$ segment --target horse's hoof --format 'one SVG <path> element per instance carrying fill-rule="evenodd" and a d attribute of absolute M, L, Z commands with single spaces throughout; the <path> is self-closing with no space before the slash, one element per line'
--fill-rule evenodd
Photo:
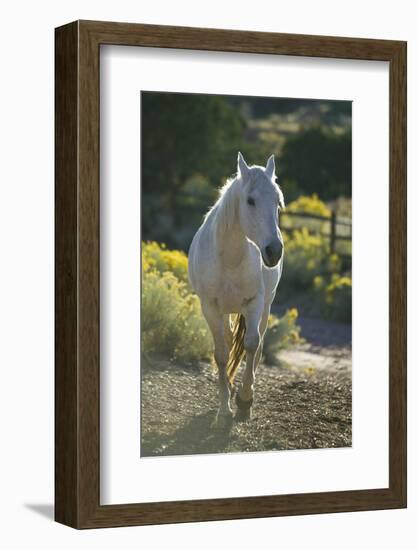
<path fill-rule="evenodd" d="M 248 410 L 252 407 L 253 401 L 253 396 L 252 398 L 248 400 L 243 400 L 240 396 L 238 391 L 235 398 L 236 404 L 239 410 Z"/>
<path fill-rule="evenodd" d="M 227 431 L 231 427 L 233 419 L 233 415 L 230 411 L 230 414 L 217 414 L 212 424 L 212 428 L 219 431 Z"/>
<path fill-rule="evenodd" d="M 246 401 L 240 398 L 239 393 L 237 393 L 235 398 L 238 409 L 235 418 L 238 421 L 246 421 L 250 419 L 251 413 L 251 409 L 253 402 L 253 398 L 249 400 Z"/>
<path fill-rule="evenodd" d="M 239 409 L 239 407 L 234 417 L 236 422 L 245 422 L 251 419 L 251 409 Z"/>

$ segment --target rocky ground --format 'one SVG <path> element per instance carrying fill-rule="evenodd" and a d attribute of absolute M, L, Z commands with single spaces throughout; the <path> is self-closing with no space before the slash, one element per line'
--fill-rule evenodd
<path fill-rule="evenodd" d="M 282 351 L 278 357 L 278 364 L 273 366 L 261 364 L 257 372 L 254 403 L 251 420 L 244 422 L 233 421 L 228 429 L 218 430 L 212 427 L 217 408 L 217 374 L 209 364 L 202 364 L 193 367 L 169 362 L 161 358 L 151 358 L 142 362 L 141 452 L 141 456 L 174 455 L 209 453 L 345 447 L 351 445 L 351 361 L 350 330 L 344 326 L 333 328 L 332 334 L 340 334 L 330 342 L 326 335 L 331 328 L 312 323 L 309 330 L 309 320 L 300 320 L 304 334 L 310 335 L 307 342 L 291 350 Z"/>

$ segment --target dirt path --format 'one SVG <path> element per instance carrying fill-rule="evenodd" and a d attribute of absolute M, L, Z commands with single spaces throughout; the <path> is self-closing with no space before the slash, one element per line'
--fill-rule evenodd
<path fill-rule="evenodd" d="M 217 408 L 217 377 L 210 365 L 201 364 L 197 367 L 183 366 L 160 359 L 142 365 L 142 415 L 141 432 L 142 436 L 141 455 L 148 456 L 316 448 L 343 447 L 351 445 L 351 351 L 349 346 L 322 347 L 305 344 L 295 349 L 279 354 L 280 366 L 262 365 L 258 368 L 252 417 L 248 422 L 233 422 L 229 430 L 217 431 L 211 427 Z"/>

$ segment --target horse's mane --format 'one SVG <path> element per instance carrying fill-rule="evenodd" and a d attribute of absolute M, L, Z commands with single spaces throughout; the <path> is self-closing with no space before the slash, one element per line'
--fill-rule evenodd
<path fill-rule="evenodd" d="M 217 200 L 204 217 L 204 224 L 208 222 L 209 220 L 215 223 L 218 234 L 223 234 L 234 224 L 236 213 L 236 193 L 237 189 L 236 184 L 238 177 L 236 176 L 228 179 L 224 185 L 219 190 L 219 196 Z"/>

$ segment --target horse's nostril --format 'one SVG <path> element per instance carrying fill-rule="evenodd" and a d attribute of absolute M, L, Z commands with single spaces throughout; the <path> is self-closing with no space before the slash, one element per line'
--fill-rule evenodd
<path fill-rule="evenodd" d="M 281 258 L 282 254 L 283 247 L 281 241 L 277 241 L 271 243 L 264 248 L 264 255 L 268 265 L 272 266 L 277 264 Z"/>

